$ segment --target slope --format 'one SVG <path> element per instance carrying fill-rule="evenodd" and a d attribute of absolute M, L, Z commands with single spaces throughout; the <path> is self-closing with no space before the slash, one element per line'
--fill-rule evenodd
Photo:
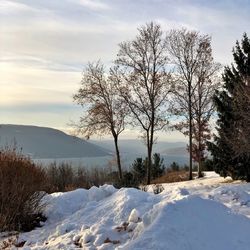
<path fill-rule="evenodd" d="M 51 128 L 33 126 L 17 125 L 0 125 L 0 147 L 4 147 L 7 145 L 12 145 L 16 143 L 18 148 L 22 148 L 22 152 L 25 154 L 29 154 L 32 158 L 66 158 L 89 157 L 94 157 L 105 156 L 109 154 L 109 151 L 99 146 L 86 141 L 76 137 L 68 135 L 61 131 Z"/>

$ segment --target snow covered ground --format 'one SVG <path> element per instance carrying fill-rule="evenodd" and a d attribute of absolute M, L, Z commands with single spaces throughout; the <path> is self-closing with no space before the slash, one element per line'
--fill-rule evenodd
<path fill-rule="evenodd" d="M 207 173 L 203 179 L 162 185 L 164 189 L 160 194 L 153 194 L 154 186 L 150 186 L 146 192 L 130 188 L 123 188 L 118 190 L 111 186 L 105 185 L 99 188 L 93 187 L 89 190 L 79 189 L 71 192 L 46 195 L 45 200 L 48 205 L 45 212 L 48 218 L 43 227 L 19 235 L 19 242 L 25 241 L 24 250 L 36 249 L 103 249 L 118 249 L 169 250 L 250 250 L 250 184 L 238 182 L 226 183 L 224 179 L 213 173 Z"/>

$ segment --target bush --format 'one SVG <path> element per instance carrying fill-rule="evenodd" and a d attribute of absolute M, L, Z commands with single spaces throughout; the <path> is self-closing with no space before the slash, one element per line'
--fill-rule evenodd
<path fill-rule="evenodd" d="M 131 167 L 131 171 L 132 177 L 134 181 L 138 186 L 139 183 L 143 183 L 145 180 L 146 175 L 146 171 L 145 160 L 142 159 L 142 158 L 138 158 L 132 163 Z"/>
<path fill-rule="evenodd" d="M 180 169 L 180 167 L 178 163 L 174 162 L 170 165 L 169 170 L 174 171 L 179 171 Z"/>
<path fill-rule="evenodd" d="M 112 180 L 116 180 L 115 176 L 112 176 L 103 169 L 94 168 L 86 169 L 83 167 L 74 168 L 71 164 L 67 163 L 58 163 L 54 162 L 49 165 L 46 169 L 46 173 L 49 187 L 49 193 L 56 192 L 61 192 L 70 191 L 79 188 L 83 188 L 88 189 L 92 186 L 99 186 L 111 181 Z"/>
<path fill-rule="evenodd" d="M 114 187 L 118 188 L 127 187 L 131 187 L 138 188 L 138 183 L 134 178 L 133 174 L 130 172 L 123 172 L 123 178 L 120 180 L 118 179 L 113 183 Z"/>
<path fill-rule="evenodd" d="M 153 156 L 153 161 L 151 175 L 152 175 L 152 179 L 158 178 L 162 176 L 164 174 L 165 170 L 165 165 L 163 163 L 163 158 L 160 157 L 160 154 L 156 153 Z"/>
<path fill-rule="evenodd" d="M 146 172 L 147 158 L 143 159 L 141 158 L 137 158 L 133 163 L 131 166 L 131 170 L 130 174 L 126 173 L 123 178 L 124 180 L 123 182 L 125 187 L 137 187 L 141 184 L 145 183 L 146 176 Z M 151 171 L 151 178 L 153 179 L 158 178 L 163 175 L 165 171 L 165 167 L 163 163 L 163 158 L 160 157 L 160 154 L 155 153 L 153 156 L 152 166 Z"/>
<path fill-rule="evenodd" d="M 60 164 L 59 166 L 54 162 L 48 167 L 46 172 L 47 176 L 48 182 L 50 185 L 50 192 L 59 192 L 57 191 L 63 192 L 67 191 L 67 189 L 73 185 L 73 172 L 72 168 L 69 164 L 65 163 Z"/>
<path fill-rule="evenodd" d="M 45 179 L 46 175 L 42 169 L 34 164 L 29 158 L 24 156 L 19 152 L 14 149 L 9 149 L 7 148 L 0 151 L 0 225 L 0 231 L 12 230 L 23 231 L 28 231 L 39 225 L 40 220 L 46 219 L 42 215 L 42 209 L 41 200 L 45 192 L 40 192 L 45 189 L 44 183 L 46 183 Z"/>
<path fill-rule="evenodd" d="M 189 171 L 189 166 L 185 164 L 180 166 L 179 164 L 174 161 L 175 162 L 172 162 L 166 170 L 167 173 L 172 172 L 185 171 Z M 197 171 L 197 166 L 193 166 L 193 170 L 194 172 L 196 168 Z"/>

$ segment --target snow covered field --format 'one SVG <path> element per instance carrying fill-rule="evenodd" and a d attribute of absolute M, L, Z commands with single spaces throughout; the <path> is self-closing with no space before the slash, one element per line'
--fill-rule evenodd
<path fill-rule="evenodd" d="M 25 241 L 24 249 L 99 249 L 114 249 L 173 250 L 250 250 L 250 184 L 238 182 L 226 183 L 224 179 L 213 173 L 206 173 L 204 179 L 168 184 L 163 184 L 164 190 L 159 194 L 153 194 L 153 185 L 145 192 L 130 188 L 123 188 L 118 190 L 111 186 L 105 185 L 99 188 L 93 187 L 89 190 L 80 189 L 65 193 L 54 193 L 45 197 L 47 205 L 46 214 L 48 218 L 43 227 L 19 235 L 19 242 Z"/>

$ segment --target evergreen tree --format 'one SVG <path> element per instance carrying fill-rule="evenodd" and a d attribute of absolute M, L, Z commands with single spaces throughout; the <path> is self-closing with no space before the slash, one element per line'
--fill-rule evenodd
<path fill-rule="evenodd" d="M 244 179 L 250 182 L 250 151 L 238 153 L 236 149 L 238 144 L 245 139 L 241 125 L 245 123 L 245 118 L 241 114 L 243 113 L 238 109 L 242 96 L 238 93 L 244 93 L 246 88 L 249 88 L 250 68 L 250 41 L 245 33 L 244 35 L 241 44 L 237 41 L 234 49 L 233 50 L 234 63 L 229 67 L 225 67 L 223 78 L 223 89 L 216 92 L 214 99 L 218 115 L 217 128 L 218 134 L 214 138 L 214 143 L 208 143 L 209 149 L 213 157 L 215 171 L 224 177 L 228 175 L 235 179 Z M 250 103 L 245 103 L 243 106 L 249 105 Z"/>
<path fill-rule="evenodd" d="M 137 158 L 133 163 L 131 167 L 131 172 L 133 176 L 134 181 L 139 184 L 140 183 L 144 182 L 146 180 L 147 158 L 148 160 L 147 156 L 144 160 L 141 158 Z M 153 156 L 153 160 L 152 164 L 151 173 L 152 179 L 158 178 L 158 177 L 162 176 L 165 170 L 165 167 L 163 163 L 163 158 L 160 157 L 160 154 L 156 153 L 154 153 Z"/>
<path fill-rule="evenodd" d="M 180 169 L 180 168 L 179 164 L 174 161 L 173 164 L 172 162 L 169 168 L 171 171 L 179 171 Z"/>
<path fill-rule="evenodd" d="M 139 183 L 144 181 L 144 180 L 146 176 L 146 171 L 145 160 L 142 159 L 142 158 L 138 158 L 132 163 L 131 170 L 132 174 L 135 181 Z"/>
<path fill-rule="evenodd" d="M 153 156 L 153 161 L 152 170 L 151 174 L 153 179 L 157 178 L 163 175 L 164 171 L 165 171 L 165 167 L 163 163 L 163 158 L 161 158 L 159 153 L 155 153 Z"/>

